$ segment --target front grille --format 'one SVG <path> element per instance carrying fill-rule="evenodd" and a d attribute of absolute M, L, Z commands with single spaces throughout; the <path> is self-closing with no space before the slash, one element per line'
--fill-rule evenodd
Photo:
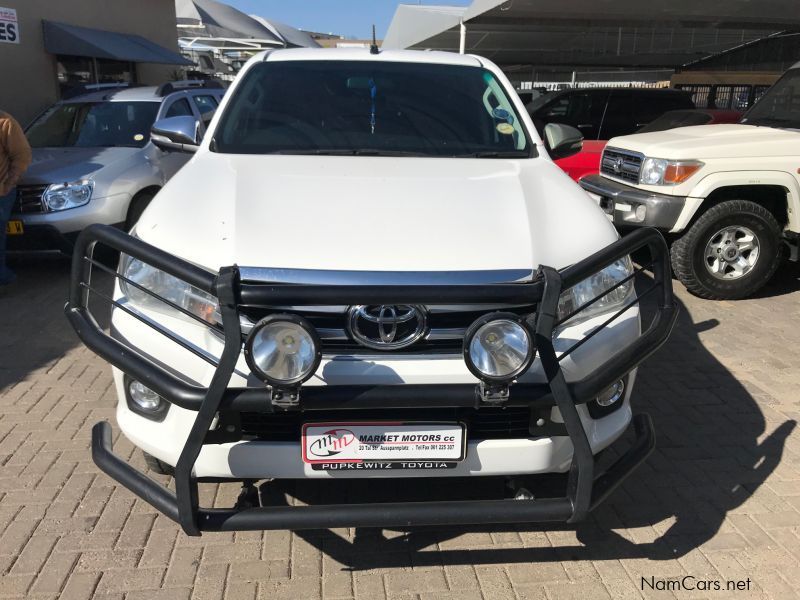
<path fill-rule="evenodd" d="M 48 185 L 19 185 L 17 188 L 17 195 L 15 203 L 11 211 L 16 214 L 25 214 L 40 213 L 44 212 L 42 197 Z"/>
<path fill-rule="evenodd" d="M 461 354 L 463 338 L 468 327 L 476 320 L 487 313 L 499 310 L 525 315 L 534 311 L 532 306 L 503 308 L 489 306 L 481 307 L 427 307 L 428 331 L 424 337 L 412 345 L 401 349 L 391 351 L 368 348 L 359 344 L 349 335 L 347 327 L 348 314 L 347 307 L 331 307 L 327 310 L 304 310 L 241 306 L 239 311 L 252 325 L 270 314 L 287 312 L 303 316 L 313 325 L 321 339 L 323 353 L 328 355 L 381 354 Z"/>
<path fill-rule="evenodd" d="M 623 151 L 613 148 L 606 148 L 603 154 L 601 164 L 601 172 L 610 177 L 633 183 L 639 183 L 639 179 L 643 158 L 640 154 Z"/>
<path fill-rule="evenodd" d="M 377 410 L 317 411 L 310 412 L 241 413 L 241 427 L 243 436 L 252 439 L 266 441 L 299 442 L 301 435 L 301 431 L 303 423 L 331 422 L 384 421 L 396 421 L 423 422 L 428 421 L 461 422 L 466 423 L 468 440 L 529 438 L 530 409 L 523 407 L 500 408 L 496 407 L 486 407 L 478 409 L 423 409 L 383 411 Z"/>

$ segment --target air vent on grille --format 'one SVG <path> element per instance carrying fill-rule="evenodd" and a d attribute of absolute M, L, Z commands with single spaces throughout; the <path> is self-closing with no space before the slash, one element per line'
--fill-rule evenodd
<path fill-rule="evenodd" d="M 610 177 L 638 184 L 643 157 L 639 154 L 622 151 L 612 148 L 607 148 L 603 154 L 601 164 L 601 172 Z"/>
<path fill-rule="evenodd" d="M 32 213 L 40 213 L 44 212 L 42 200 L 42 196 L 48 185 L 19 185 L 17 188 L 17 196 L 15 204 L 12 210 L 13 213 L 29 214 Z"/>

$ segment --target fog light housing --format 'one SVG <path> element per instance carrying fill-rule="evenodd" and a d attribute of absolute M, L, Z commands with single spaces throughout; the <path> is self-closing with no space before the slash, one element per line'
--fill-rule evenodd
<path fill-rule="evenodd" d="M 151 420 L 162 422 L 169 409 L 169 403 L 162 397 L 139 381 L 126 376 L 124 380 L 125 394 L 128 408 L 134 412 Z"/>
<path fill-rule="evenodd" d="M 508 395 L 508 386 L 520 375 L 529 369 L 535 357 L 535 348 L 533 336 L 523 318 L 513 313 L 503 313 L 499 312 L 485 315 L 474 322 L 466 332 L 463 345 L 463 355 L 467 367 L 482 383 L 480 388 L 482 400 L 505 400 Z"/>
<path fill-rule="evenodd" d="M 587 404 L 590 415 L 595 419 L 603 417 L 608 415 L 620 408 L 623 404 L 626 389 L 625 380 L 621 379 L 602 391 L 595 399 Z"/>
<path fill-rule="evenodd" d="M 623 380 L 619 380 L 603 391 L 596 399 L 597 404 L 603 407 L 607 407 L 612 405 L 621 399 L 624 394 L 625 385 Z"/>
<path fill-rule="evenodd" d="M 312 325 L 305 319 L 297 315 L 285 314 L 276 314 L 264 318 L 253 327 L 245 345 L 245 356 L 247 364 L 255 375 L 275 388 L 284 389 L 296 389 L 316 372 L 321 360 L 321 344 L 318 336 Z"/>

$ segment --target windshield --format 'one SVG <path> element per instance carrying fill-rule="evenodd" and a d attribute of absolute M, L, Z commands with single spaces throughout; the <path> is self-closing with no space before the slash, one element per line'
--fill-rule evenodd
<path fill-rule="evenodd" d="M 457 156 L 494 157 L 530 157 L 532 148 L 522 124 L 503 87 L 491 72 L 478 67 L 375 61 L 266 61 L 251 68 L 237 89 L 214 134 L 212 150 L 225 153 L 271 154 L 333 154 L 450 157 Z"/>
<path fill-rule="evenodd" d="M 791 128 L 800 128 L 800 68 L 789 71 L 775 83 L 753 107 L 749 110 L 740 123 L 751 125 L 760 125 Z"/>
<path fill-rule="evenodd" d="M 682 127 L 708 124 L 712 118 L 708 113 L 686 110 L 674 110 L 665 113 L 638 130 L 637 133 L 657 132 Z"/>
<path fill-rule="evenodd" d="M 32 147 L 108 147 L 115 146 L 142 147 L 148 142 L 150 129 L 161 105 L 157 102 L 87 102 L 61 104 L 53 106 L 42 115 L 27 129 L 26 134 Z"/>

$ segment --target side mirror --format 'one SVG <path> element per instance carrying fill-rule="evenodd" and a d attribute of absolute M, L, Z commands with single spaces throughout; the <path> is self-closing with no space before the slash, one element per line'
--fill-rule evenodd
<path fill-rule="evenodd" d="M 544 140 L 547 151 L 553 159 L 565 158 L 574 155 L 582 150 L 583 136 L 579 130 L 571 126 L 558 123 L 550 123 L 545 126 L 544 131 Z"/>
<path fill-rule="evenodd" d="M 151 140 L 156 146 L 165 151 L 194 152 L 198 149 L 200 143 L 199 122 L 192 116 L 175 116 L 156 121 L 151 128 Z"/>

